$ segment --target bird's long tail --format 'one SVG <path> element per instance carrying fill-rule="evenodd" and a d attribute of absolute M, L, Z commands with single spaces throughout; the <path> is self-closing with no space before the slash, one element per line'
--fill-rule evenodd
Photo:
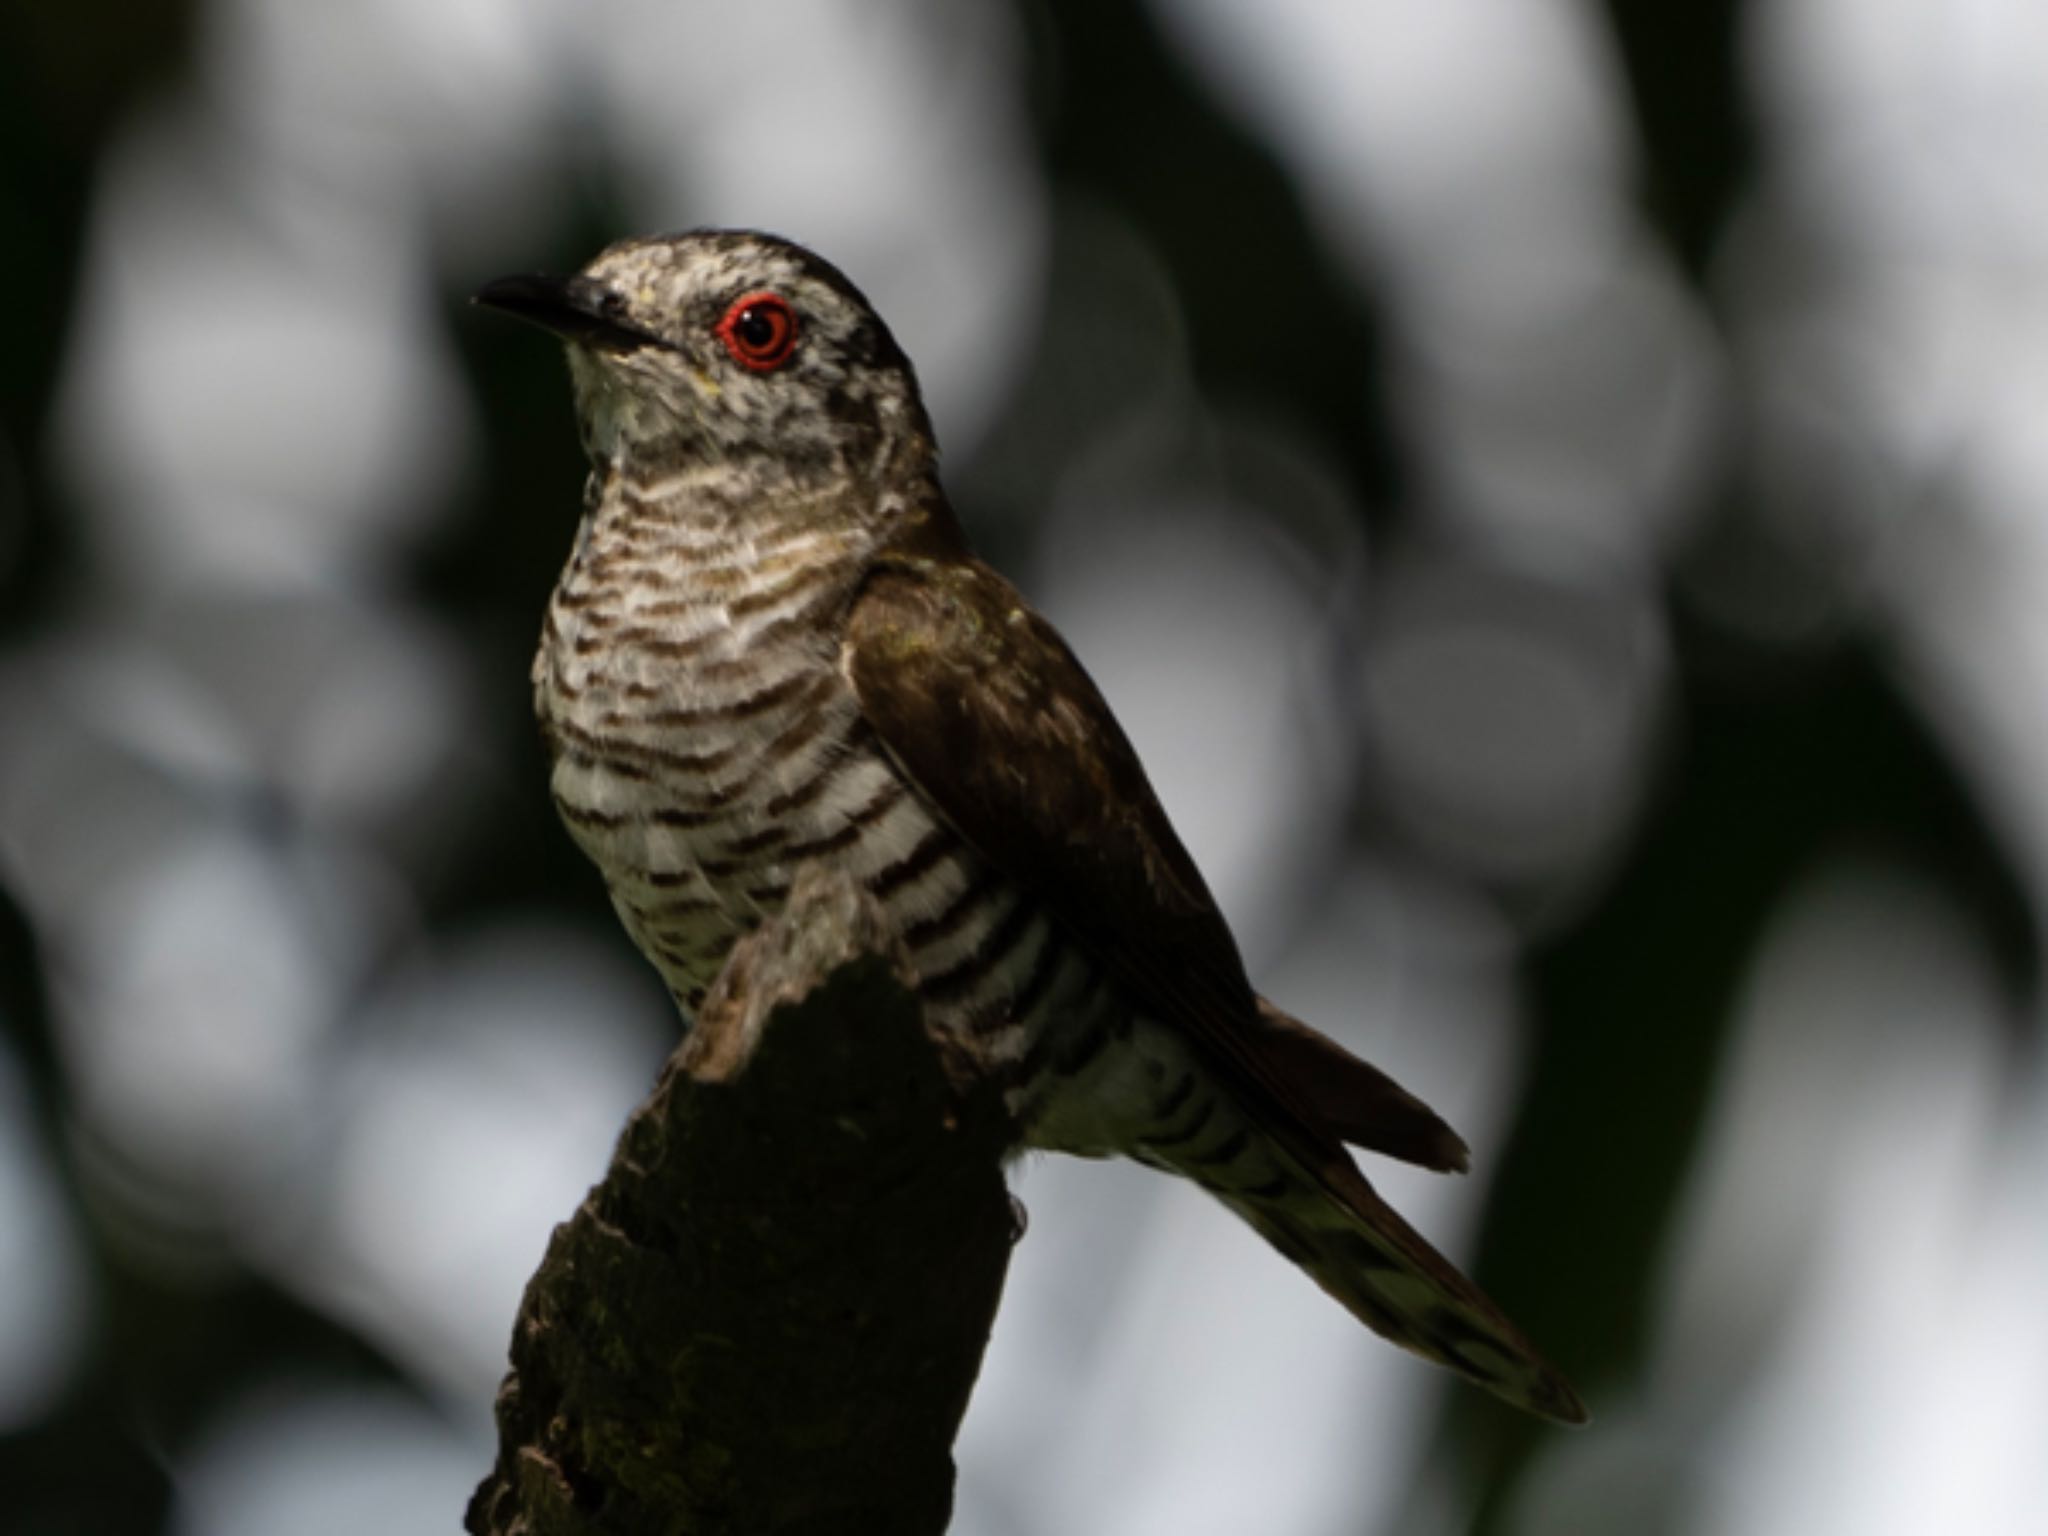
<path fill-rule="evenodd" d="M 1566 1423 L 1584 1423 L 1589 1415 L 1571 1387 L 1488 1298 L 1379 1197 L 1339 1143 L 1371 1146 L 1431 1168 L 1462 1169 L 1465 1146 L 1428 1108 L 1384 1076 L 1261 999 L 1262 1023 L 1286 1033 L 1280 1054 L 1267 1047 L 1265 1059 L 1286 1095 L 1285 1104 L 1248 1099 L 1200 1069 L 1178 1076 L 1153 1125 L 1129 1149 L 1142 1160 L 1193 1179 L 1228 1206 L 1364 1323 L 1389 1341 L 1453 1370 L 1517 1407 Z"/>
<path fill-rule="evenodd" d="M 1393 1343 L 1451 1369 L 1517 1407 L 1572 1425 L 1587 1422 L 1587 1411 L 1565 1378 L 1545 1361 L 1493 1303 L 1360 1180 L 1364 1192 L 1338 1196 L 1298 1167 L 1280 1190 L 1271 1179 L 1256 1193 L 1211 1186 L 1212 1192 L 1371 1329 Z"/>

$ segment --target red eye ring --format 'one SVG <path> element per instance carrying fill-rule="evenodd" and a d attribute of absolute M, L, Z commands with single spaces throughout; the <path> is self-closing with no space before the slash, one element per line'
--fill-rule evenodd
<path fill-rule="evenodd" d="M 735 360 L 752 371 L 765 372 L 777 368 L 789 359 L 797 343 L 798 329 L 795 312 L 786 300 L 774 293 L 764 291 L 745 295 L 732 303 L 713 331 Z"/>

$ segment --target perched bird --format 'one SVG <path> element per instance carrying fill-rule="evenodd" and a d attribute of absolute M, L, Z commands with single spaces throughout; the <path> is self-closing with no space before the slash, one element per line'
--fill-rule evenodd
<path fill-rule="evenodd" d="M 1376 1332 L 1528 1410 L 1573 1423 L 1586 1418 L 1577 1396 L 1489 1300 L 1379 1199 L 1345 1149 L 1346 1142 L 1436 1169 L 1464 1169 L 1465 1145 L 1425 1104 L 1253 991 L 1229 930 L 1099 691 L 1053 628 L 969 548 L 938 480 L 937 449 L 910 362 L 862 295 L 834 266 L 795 244 L 754 232 L 703 231 L 616 243 L 571 278 L 513 277 L 485 286 L 477 301 L 544 327 L 565 341 L 589 475 L 575 544 L 548 606 L 532 681 L 561 817 L 600 870 L 627 931 L 691 1015 L 737 939 L 778 910 L 801 863 L 829 860 L 871 892 L 907 956 L 927 1015 L 1002 1083 L 1022 1146 L 1134 1158 L 1201 1184 Z"/>

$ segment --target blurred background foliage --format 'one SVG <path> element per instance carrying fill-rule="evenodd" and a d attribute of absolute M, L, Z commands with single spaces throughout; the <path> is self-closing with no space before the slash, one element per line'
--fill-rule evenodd
<path fill-rule="evenodd" d="M 1051 0 L 324 7 L 263 0 L 4 0 L 0 14 L 0 805 L 0 1476 L 10 1533 L 447 1531 L 488 1459 L 490 1398 L 518 1288 L 664 1051 L 673 1026 L 547 806 L 524 680 L 539 609 L 572 530 L 580 471 L 558 356 L 463 307 L 483 278 L 576 265 L 612 237 L 703 223 L 768 226 L 818 245 L 867 287 L 921 366 L 969 528 L 1068 631 L 1129 724 L 1268 990 L 1398 1072 L 1475 1143 L 1471 1180 L 1382 1179 L 1580 1381 L 1597 1423 L 1575 1437 L 1521 1420 L 1375 1344 L 1219 1213 L 1147 1174 L 1053 1161 L 1022 1171 L 1034 1222 L 962 1445 L 961 1532 L 2037 1532 L 2048 1519 L 2048 1321 L 2038 934 L 2048 855 L 2048 203 L 2048 22 L 2020 0 L 1743 3 Z"/>

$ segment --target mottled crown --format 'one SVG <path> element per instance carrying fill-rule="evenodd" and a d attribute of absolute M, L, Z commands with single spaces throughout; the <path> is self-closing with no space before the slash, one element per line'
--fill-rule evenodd
<path fill-rule="evenodd" d="M 930 429 L 910 363 L 858 288 L 830 262 L 791 242 L 757 232 L 711 230 L 625 240 L 604 250 L 567 284 L 577 303 L 597 321 L 582 334 L 566 334 L 586 447 L 596 461 L 627 460 L 648 468 L 724 459 L 772 457 L 788 474 L 872 478 L 901 469 L 905 455 L 931 457 Z"/>

